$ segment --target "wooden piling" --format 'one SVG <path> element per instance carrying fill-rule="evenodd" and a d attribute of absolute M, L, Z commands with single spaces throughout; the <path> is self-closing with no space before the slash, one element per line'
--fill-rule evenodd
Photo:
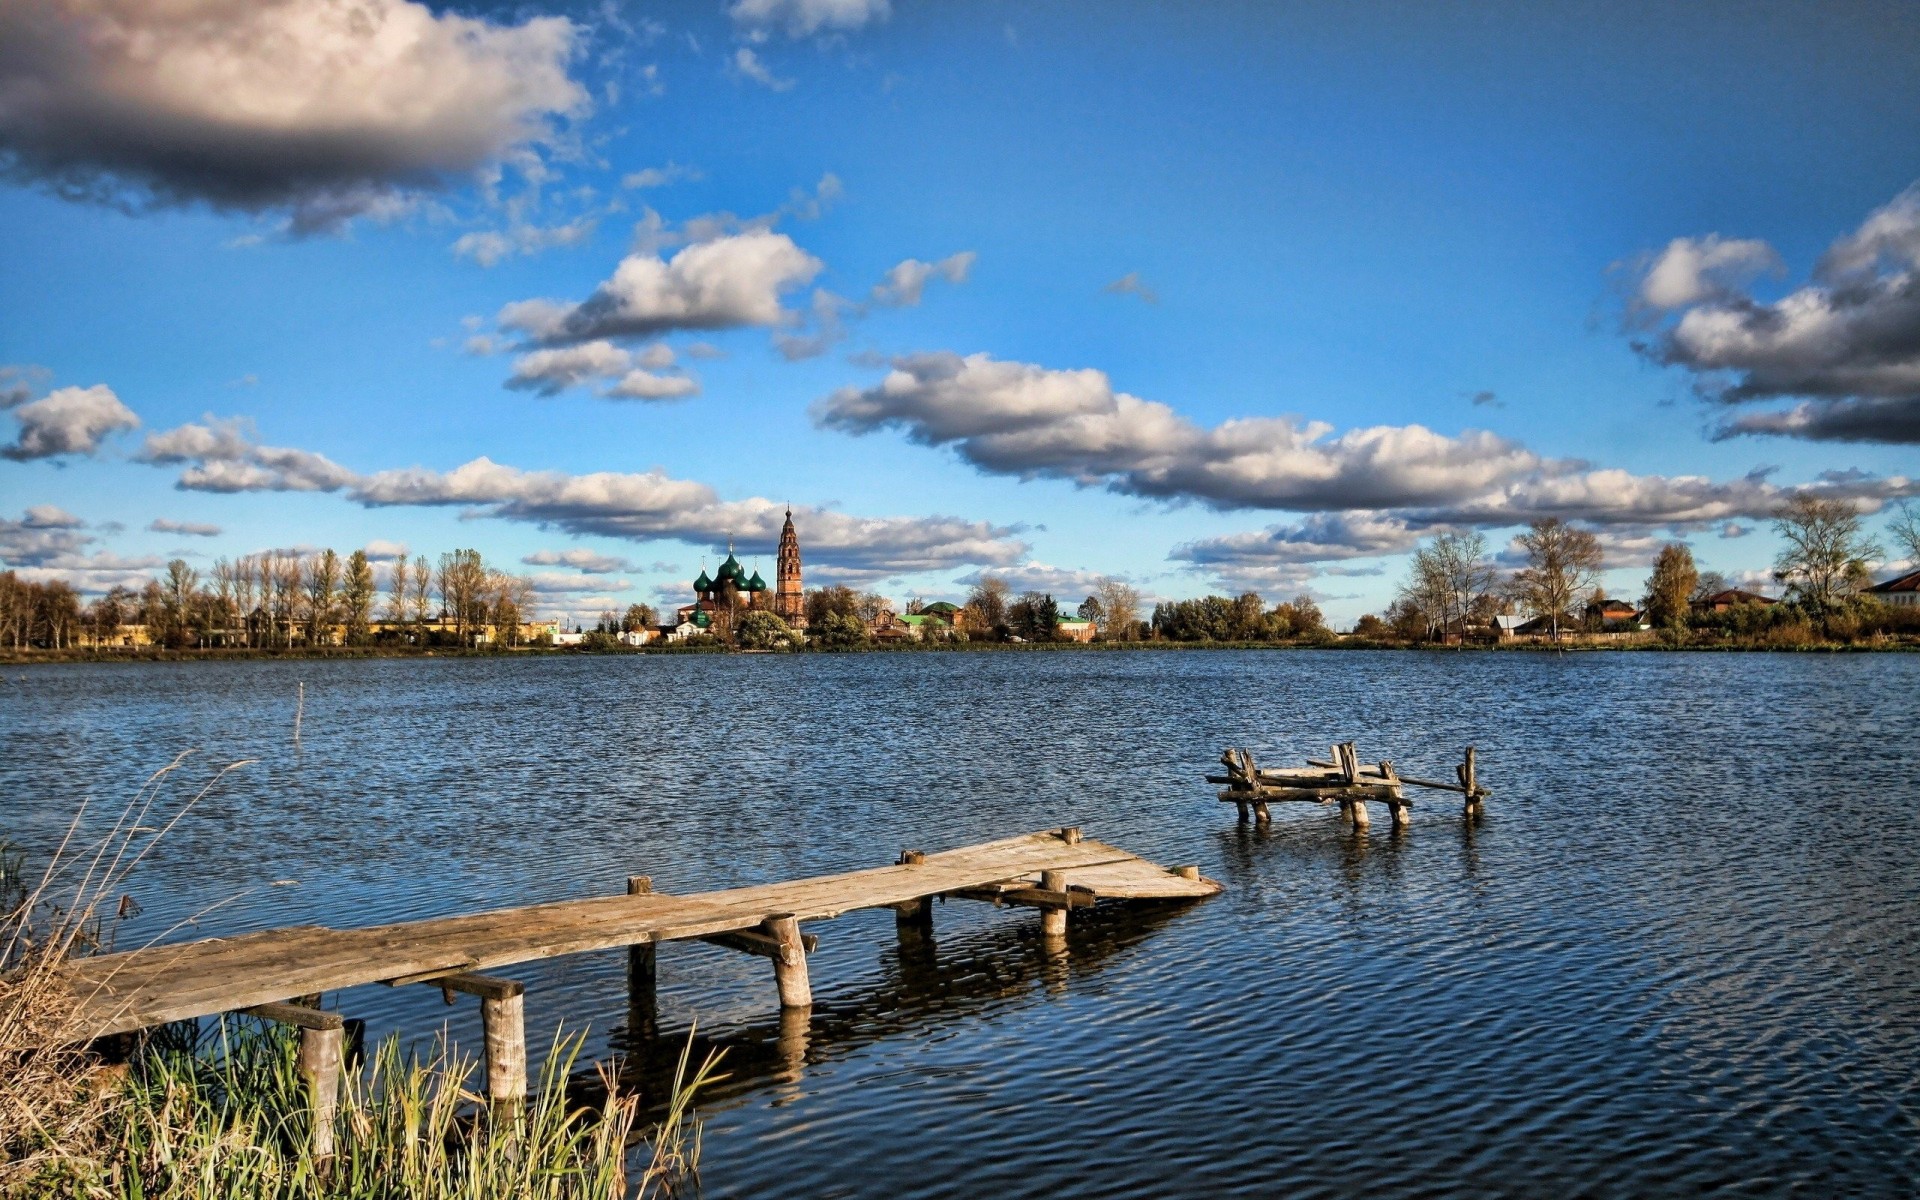
<path fill-rule="evenodd" d="M 1065 937 L 1067 930 L 1067 906 L 1042 908 L 1042 933 L 1048 937 Z M 1060 871 L 1048 870 L 1041 874 L 1041 891 L 1062 893 L 1063 897 L 1068 890 L 1064 874 Z"/>
<path fill-rule="evenodd" d="M 1365 801 L 1356 796 L 1347 801 L 1347 810 L 1352 829 L 1356 832 L 1367 829 L 1370 825 L 1370 819 Z"/>
<path fill-rule="evenodd" d="M 524 985 L 517 980 L 467 973 L 453 973 L 428 981 L 446 993 L 459 992 L 480 997 L 489 1098 L 499 1105 L 517 1105 L 525 1100 L 527 1093 L 527 1057 L 524 1024 Z"/>
<path fill-rule="evenodd" d="M 657 1030 L 657 947 L 650 939 L 629 945 L 627 964 L 629 1035 L 635 1037 L 649 1037 Z M 628 877 L 627 892 L 629 896 L 653 894 L 651 876 L 636 875 Z"/>
<path fill-rule="evenodd" d="M 782 1008 L 808 1008 L 813 1004 L 805 948 L 796 918 L 791 914 L 778 914 L 766 918 L 762 926 L 763 931 L 778 942 L 778 953 L 773 959 L 776 983 Z"/>
<path fill-rule="evenodd" d="M 1470 818 L 1480 816 L 1482 811 L 1481 794 L 1477 784 L 1475 747 L 1469 746 L 1465 748 L 1464 760 L 1455 771 L 1465 795 L 1463 816 Z"/>
<path fill-rule="evenodd" d="M 329 1171 L 335 1151 L 335 1126 L 340 1092 L 345 1040 L 344 1021 L 340 1014 L 300 1005 L 275 1003 L 256 1006 L 245 1010 L 252 1015 L 297 1026 L 301 1030 L 295 1068 L 305 1084 L 309 1096 L 311 1149 L 318 1170 Z"/>

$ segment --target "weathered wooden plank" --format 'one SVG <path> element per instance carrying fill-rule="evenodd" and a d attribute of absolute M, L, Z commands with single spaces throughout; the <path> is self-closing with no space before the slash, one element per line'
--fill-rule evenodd
<path fill-rule="evenodd" d="M 1004 880 L 1141 861 L 1121 850 L 1062 829 L 925 855 L 917 862 L 686 896 L 647 894 L 598 897 L 350 930 L 315 927 L 149 948 L 81 960 L 71 969 L 70 982 L 91 1037 L 376 982 L 487 970 L 566 954 L 751 930 L 776 913 L 792 914 L 796 921 L 821 920 L 860 908 L 885 907 Z"/>

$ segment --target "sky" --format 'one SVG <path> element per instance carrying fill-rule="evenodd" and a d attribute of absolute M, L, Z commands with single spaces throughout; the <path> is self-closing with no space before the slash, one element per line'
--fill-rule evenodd
<path fill-rule="evenodd" d="M 1684 540 L 1704 567 L 1759 585 L 1779 548 L 1768 517 L 1797 490 L 1844 497 L 1878 524 L 1920 479 L 1920 10 L 1897 4 L 1032 5 L 835 0 L 441 6 L 387 0 L 14 0 L 0 10 L 0 565 L 95 592 L 147 578 L 164 562 L 319 547 L 433 555 L 462 546 L 532 578 L 551 616 L 690 600 L 690 579 L 733 547 L 769 576 L 782 513 L 792 506 L 810 584 L 846 583 L 896 598 L 961 599 L 983 572 L 1073 601 L 1110 575 L 1157 599 L 1220 592 L 1315 596 L 1337 627 L 1387 605 L 1422 537 L 1475 529 L 1503 556 L 1526 521 L 1559 516 L 1600 534 L 1611 593 L 1636 597 L 1659 544 Z"/>

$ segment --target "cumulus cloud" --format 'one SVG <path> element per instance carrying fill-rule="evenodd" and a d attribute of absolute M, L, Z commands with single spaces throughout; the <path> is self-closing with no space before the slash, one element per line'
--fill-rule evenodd
<path fill-rule="evenodd" d="M 598 393 L 606 398 L 654 400 L 675 399 L 697 394 L 698 382 L 684 375 L 656 374 L 657 369 L 673 366 L 675 360 L 672 348 L 657 342 L 635 353 L 602 339 L 573 345 L 536 350 L 518 357 L 506 387 L 532 391 L 547 397 L 597 379 L 616 380 Z"/>
<path fill-rule="evenodd" d="M 390 561 L 407 557 L 410 548 L 406 543 L 380 539 L 374 539 L 366 544 L 363 549 L 369 559 L 375 561 Z"/>
<path fill-rule="evenodd" d="M 1134 295 L 1149 304 L 1157 304 L 1159 298 L 1156 292 L 1144 281 L 1139 272 L 1133 271 L 1105 285 L 1103 291 L 1109 294 L 1124 295 Z"/>
<path fill-rule="evenodd" d="M 86 387 L 62 387 L 37 400 L 25 400 L 32 393 L 16 390 L 7 396 L 8 406 L 20 427 L 14 444 L 0 447 L 0 457 L 22 461 L 76 454 L 92 455 L 107 435 L 136 428 L 141 422 L 105 384 Z"/>
<path fill-rule="evenodd" d="M 732 62 L 733 69 L 741 77 L 760 84 L 776 92 L 783 92 L 795 87 L 795 79 L 778 77 L 773 72 L 751 47 L 741 46 L 736 49 Z"/>
<path fill-rule="evenodd" d="M 781 30 L 790 38 L 802 38 L 825 32 L 851 32 L 861 28 L 871 21 L 884 21 L 890 14 L 890 0 L 736 0 L 727 10 L 738 28 L 751 37 L 763 37 L 771 30 Z"/>
<path fill-rule="evenodd" d="M 150 436 L 139 461 L 160 465 L 185 464 L 177 485 L 186 490 L 230 491 L 337 490 L 366 507 L 420 506 L 461 508 L 469 515 L 520 522 L 580 537 L 607 537 L 639 542 L 667 539 L 714 547 L 732 540 L 743 553 L 775 554 L 786 507 L 768 498 L 725 501 L 707 484 L 673 478 L 662 471 L 573 473 L 524 470 L 481 457 L 446 472 L 417 467 L 358 475 L 312 452 L 259 446 L 242 422 L 211 419 Z M 849 578 L 869 579 L 972 565 L 1004 565 L 1022 561 L 1028 550 L 1017 529 L 954 517 L 860 517 L 825 508 L 793 506 L 809 562 Z"/>
<path fill-rule="evenodd" d="M 1359 428 L 1334 437 L 1331 425 L 1288 418 L 1249 418 L 1201 429 L 1168 406 L 1116 391 L 1105 373 L 1092 369 L 1058 370 L 975 355 L 936 353 L 899 357 L 877 387 L 837 391 L 814 407 L 817 424 L 855 434 L 895 427 L 923 445 L 952 445 L 963 459 L 984 470 L 1027 478 L 1059 478 L 1143 497 L 1198 500 L 1218 508 L 1264 507 L 1309 510 L 1441 504 L 1462 501 L 1543 465 L 1540 456 L 1490 433 L 1472 431 L 1451 439 L 1419 426 Z"/>
<path fill-rule="evenodd" d="M 86 593 L 100 593 L 117 586 L 139 588 L 151 577 L 146 573 L 161 564 L 157 557 L 125 557 L 103 550 L 87 551 L 98 539 L 87 531 L 85 521 L 52 504 L 29 507 L 17 521 L 0 516 L 0 563 L 31 583 L 65 582 Z"/>
<path fill-rule="evenodd" d="M 0 408 L 11 408 L 26 402 L 35 395 L 39 387 L 51 377 L 51 372 L 39 365 L 0 365 Z"/>
<path fill-rule="evenodd" d="M 222 527 L 216 524 L 185 521 L 163 518 L 155 518 L 147 527 L 150 532 L 169 533 L 189 536 L 206 537 L 216 537 L 222 533 Z"/>
<path fill-rule="evenodd" d="M 882 281 L 871 290 L 872 303 L 892 307 L 911 307 L 920 304 L 927 283 L 936 276 L 956 285 L 965 282 L 977 256 L 974 251 L 963 251 L 931 263 L 911 258 L 902 261 L 889 270 Z"/>
<path fill-rule="evenodd" d="M 782 293 L 810 282 L 824 266 L 785 235 L 767 230 L 755 230 L 688 245 L 666 260 L 651 252 L 630 254 L 586 300 L 574 303 L 538 299 L 508 304 L 498 315 L 499 324 L 543 345 L 560 345 L 612 338 L 650 336 L 674 330 L 713 330 L 747 326 L 773 327 L 782 324 L 788 316 L 781 303 Z"/>
<path fill-rule="evenodd" d="M 1792 399 L 1800 402 L 1791 408 L 1739 414 L 1721 422 L 1715 436 L 1770 435 L 1815 440 L 1920 444 L 1920 186 L 1916 184 L 1830 246 L 1807 282 L 1772 303 L 1754 297 L 1748 285 L 1755 274 L 1778 266 L 1779 258 L 1765 243 L 1708 237 L 1675 241 L 1643 270 L 1635 303 L 1656 313 L 1654 337 L 1640 347 L 1651 359 L 1690 372 L 1701 395 L 1727 405 Z"/>
<path fill-rule="evenodd" d="M 155 204 L 201 201 L 227 211 L 289 210 L 296 233 L 332 228 L 356 216 L 398 212 L 411 194 L 552 143 L 557 120 L 585 113 L 589 97 L 567 72 L 582 31 L 563 17 L 541 17 L 513 26 L 433 10 L 407 0 L 19 0 L 0 7 L 0 144 L 13 174 L 39 181 L 72 198 Z"/>
<path fill-rule="evenodd" d="M 582 547 L 563 551 L 553 550 L 539 550 L 520 559 L 523 564 L 538 566 L 567 566 L 584 573 L 601 574 L 635 570 L 634 565 L 627 558 L 595 552 Z"/>
<path fill-rule="evenodd" d="M 991 575 L 1005 581 L 1015 593 L 1035 591 L 1053 595 L 1061 603 L 1063 610 L 1070 613 L 1079 600 L 1095 592 L 1100 584 L 1112 576 L 1100 572 L 1056 566 L 1035 560 L 989 570 L 979 570 L 955 578 L 954 583 L 969 590 L 979 583 L 984 576 Z"/>
<path fill-rule="evenodd" d="M 238 418 L 222 419 L 208 415 L 199 423 L 190 423 L 148 436 L 135 460 L 156 465 L 188 464 L 176 484 L 182 489 L 222 493 L 265 491 L 337 491 L 355 480 L 352 472 L 317 453 L 300 449 L 263 446 L 253 440 L 250 424 Z"/>

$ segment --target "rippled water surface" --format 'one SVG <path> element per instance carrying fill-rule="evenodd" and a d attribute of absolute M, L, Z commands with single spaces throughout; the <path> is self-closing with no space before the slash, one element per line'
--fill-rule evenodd
<path fill-rule="evenodd" d="M 811 1024 L 781 1028 L 765 962 L 699 944 L 661 950 L 661 1042 L 631 1047 L 649 1063 L 698 1029 L 727 1048 L 730 1079 L 707 1101 L 706 1197 L 1410 1195 L 1915 1194 L 1920 1162 L 1920 656 L 1128 653 L 409 660 L 8 668 L 0 692 L 0 829 L 45 848 L 84 796 L 116 810 L 150 771 L 192 747 L 176 801 L 224 761 L 251 757 L 152 850 L 132 889 L 143 906 L 121 945 L 194 920 L 174 938 L 314 921 L 343 927 L 617 891 L 632 872 L 682 893 L 881 864 L 906 846 L 934 850 L 1068 823 L 1164 863 L 1196 862 L 1228 891 L 1199 905 L 1108 907 L 1077 915 L 1066 957 L 1048 954 L 1032 912 L 956 902 L 940 907 L 932 947 L 902 946 L 885 911 L 819 923 Z M 1422 802 L 1410 831 L 1349 835 L 1328 808 L 1279 805 L 1270 831 L 1239 827 L 1200 777 L 1231 742 L 1278 766 L 1348 737 L 1409 773 L 1444 777 L 1469 742 L 1495 795 L 1471 827 L 1452 796 Z M 563 1020 L 590 1027 L 591 1049 L 628 1048 L 623 953 L 614 950 L 501 971 L 527 981 L 530 1038 Z M 381 1031 L 478 1033 L 470 1002 L 447 1010 L 434 989 L 369 987 L 331 998 Z"/>

